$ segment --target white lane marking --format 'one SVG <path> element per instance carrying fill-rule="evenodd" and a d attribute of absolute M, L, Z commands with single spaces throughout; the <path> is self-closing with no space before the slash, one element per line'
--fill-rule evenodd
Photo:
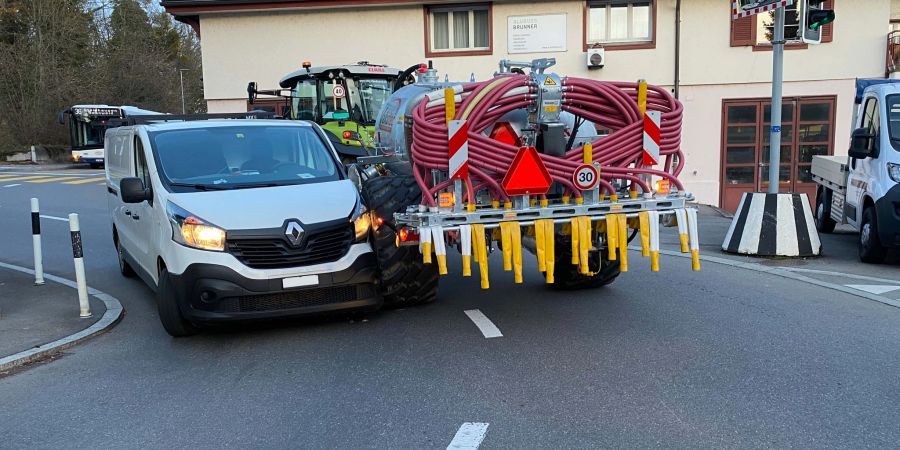
<path fill-rule="evenodd" d="M 86 171 L 81 173 L 76 173 L 40 172 L 11 171 L 6 171 L 0 170 L 0 176 L 23 175 L 33 175 L 56 176 L 72 176 L 85 177 L 96 176 L 100 175 L 104 173 L 103 171 L 94 171 L 90 172 Z"/>
<path fill-rule="evenodd" d="M 17 184 L 13 184 L 5 185 L 4 188 L 7 188 L 19 186 L 22 185 L 19 183 L 15 183 Z"/>
<path fill-rule="evenodd" d="M 844 286 L 878 295 L 897 290 L 900 290 L 900 286 L 892 285 L 858 285 L 848 284 Z"/>
<path fill-rule="evenodd" d="M 478 309 L 472 310 L 463 311 L 475 324 L 486 338 L 502 337 L 503 335 L 493 322 L 488 318 Z"/>
<path fill-rule="evenodd" d="M 447 449 L 466 449 L 473 450 L 478 448 L 485 437 L 489 423 L 478 423 L 466 422 L 461 425 Z"/>
<path fill-rule="evenodd" d="M 892 279 L 888 279 L 868 276 L 858 275 L 849 273 L 810 269 L 787 267 L 782 267 L 781 270 L 793 272 L 827 275 L 832 275 L 838 277 L 857 279 L 885 283 L 889 284 L 894 283 L 900 283 L 900 280 Z"/>
<path fill-rule="evenodd" d="M 60 217 L 45 215 L 40 215 L 41 219 L 42 218 L 53 220 L 68 222 L 68 220 L 69 219 Z"/>

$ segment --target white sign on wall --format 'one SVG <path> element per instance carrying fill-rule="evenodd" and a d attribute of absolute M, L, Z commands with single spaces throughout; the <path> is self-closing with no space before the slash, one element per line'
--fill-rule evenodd
<path fill-rule="evenodd" d="M 508 39 L 508 53 L 512 54 L 521 53 L 566 52 L 566 14 L 555 14 L 520 16 L 509 16 L 507 33 Z"/>

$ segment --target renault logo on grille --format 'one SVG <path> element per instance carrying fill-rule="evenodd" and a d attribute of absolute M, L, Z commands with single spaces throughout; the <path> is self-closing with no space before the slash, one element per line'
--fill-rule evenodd
<path fill-rule="evenodd" d="M 287 222 L 285 229 L 285 234 L 291 244 L 296 247 L 300 245 L 303 236 L 304 230 L 298 222 L 294 221 Z"/>

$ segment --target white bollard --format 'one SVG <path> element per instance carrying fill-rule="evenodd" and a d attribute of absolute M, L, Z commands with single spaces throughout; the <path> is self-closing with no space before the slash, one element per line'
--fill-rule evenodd
<path fill-rule="evenodd" d="M 82 242 L 78 216 L 75 212 L 69 215 L 69 225 L 71 236 L 76 278 L 80 309 L 80 317 L 85 318 L 91 317 L 91 313 L 85 276 L 84 267 Z"/>
<path fill-rule="evenodd" d="M 43 276 L 41 239 L 39 206 L 39 202 L 37 198 L 31 198 L 31 218 L 33 238 L 34 269 L 35 277 L 35 285 L 43 285 L 45 282 Z"/>

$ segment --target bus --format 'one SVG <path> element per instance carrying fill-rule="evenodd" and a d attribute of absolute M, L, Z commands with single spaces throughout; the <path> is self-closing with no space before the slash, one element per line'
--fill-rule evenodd
<path fill-rule="evenodd" d="M 75 105 L 59 113 L 59 123 L 68 126 L 69 130 L 70 149 L 73 163 L 87 163 L 92 168 L 101 168 L 104 163 L 104 138 L 106 130 L 110 127 L 110 121 L 114 119 L 122 119 L 128 116 L 137 115 L 159 115 L 160 113 L 129 106 L 89 105 Z"/>

